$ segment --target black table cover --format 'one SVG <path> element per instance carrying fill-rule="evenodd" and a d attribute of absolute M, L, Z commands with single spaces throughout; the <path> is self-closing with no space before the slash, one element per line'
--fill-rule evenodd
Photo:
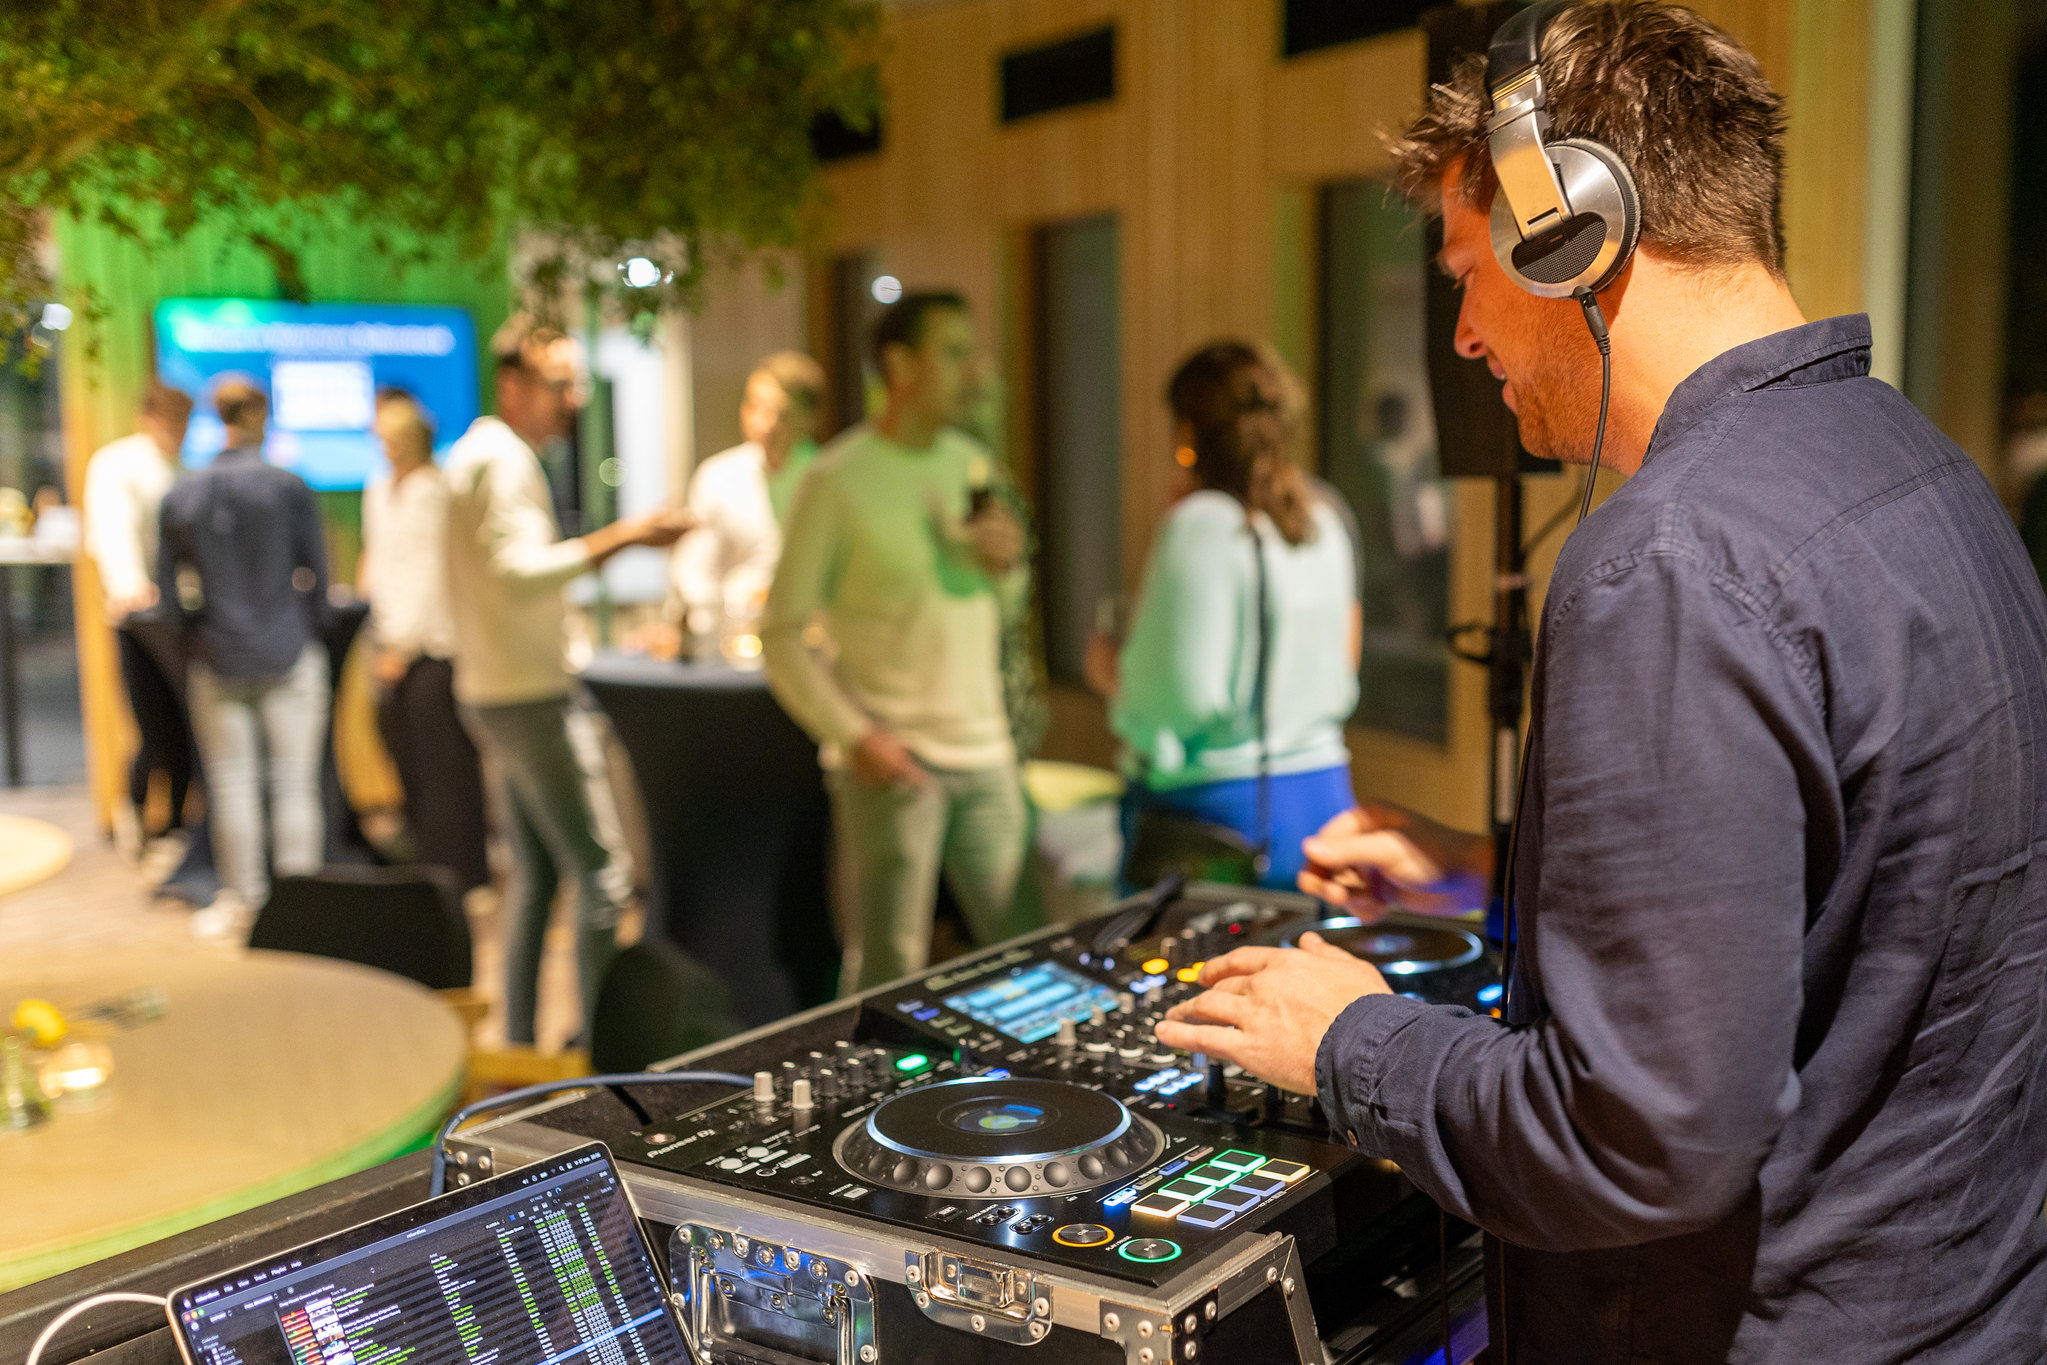
<path fill-rule="evenodd" d="M 581 675 L 630 758 L 646 816 L 650 853 L 648 931 L 662 933 L 729 983 L 736 1015 L 749 1028 L 832 998 L 840 955 L 829 912 L 827 862 L 830 818 L 815 746 L 772 699 L 763 676 L 713 664 L 663 662 L 630 655 L 602 652 Z"/>

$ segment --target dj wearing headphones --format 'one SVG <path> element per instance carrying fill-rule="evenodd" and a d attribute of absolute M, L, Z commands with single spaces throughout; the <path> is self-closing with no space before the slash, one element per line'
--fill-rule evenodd
<path fill-rule="evenodd" d="M 1394 150 L 1404 190 L 1444 215 L 1442 265 L 1463 287 L 1458 350 L 1490 365 L 1531 452 L 1583 463 L 1599 455 L 1627 480 L 1565 543 L 1544 600 L 1510 893 L 1518 942 L 1502 1019 L 1396 996 L 1373 968 L 1329 946 L 1240 950 L 1206 966 L 1206 992 L 1175 1009 L 1158 1036 L 1318 1098 L 1337 1131 L 1502 1242 L 1503 1359 L 1511 1363 L 2041 1361 L 2047 1323 L 2047 601 L 2008 516 L 1972 461 L 1869 370 L 1867 318 L 1804 319 L 1785 282 L 1781 229 L 1783 105 L 1747 52 L 1689 10 L 1651 1 L 1532 7 L 1430 100 Z M 1368 888 L 1484 869 L 1485 843 L 1390 809 L 1351 812 L 1307 844 L 1306 890 L 1366 910 Z"/>

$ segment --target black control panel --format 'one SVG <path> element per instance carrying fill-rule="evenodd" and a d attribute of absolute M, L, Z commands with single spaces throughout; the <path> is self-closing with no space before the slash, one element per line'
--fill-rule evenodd
<path fill-rule="evenodd" d="M 1377 963 L 1397 991 L 1486 1011 L 1497 991 L 1498 960 L 1461 924 L 1395 916 L 1372 924 L 1326 919 L 1306 900 L 1261 894 L 1232 898 L 1206 888 L 1155 911 L 1084 926 L 946 965 L 911 984 L 864 997 L 849 1036 L 787 1054 L 754 1072 L 754 1089 L 613 1141 L 618 1157 L 709 1180 L 1153 1285 L 1246 1228 L 1292 1233 L 1310 1260 L 1335 1246 L 1339 1223 L 1372 1218 L 1412 1193 L 1395 1171 L 1332 1140 L 1311 1097 L 1283 1093 L 1208 1058 L 1162 1047 L 1153 1029 L 1168 1007 L 1198 992 L 1202 964 L 1239 946 L 1285 946 L 1309 928 Z"/>

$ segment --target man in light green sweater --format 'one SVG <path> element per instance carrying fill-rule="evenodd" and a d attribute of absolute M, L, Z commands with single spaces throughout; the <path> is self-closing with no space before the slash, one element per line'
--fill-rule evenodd
<path fill-rule="evenodd" d="M 954 293 L 912 293 L 896 302 L 877 324 L 872 352 L 887 390 L 880 416 L 843 434 L 821 453 L 794 501 L 762 631 L 769 682 L 782 705 L 820 744 L 857 914 L 847 936 L 843 988 L 861 989 L 919 969 L 927 962 L 938 875 L 943 869 L 978 941 L 990 942 L 1032 927 L 1015 895 L 1024 860 L 1027 819 L 1002 691 L 999 656 L 1004 619 L 1025 606 L 1029 587 L 1021 527 L 987 491 L 993 464 L 985 449 L 953 428 L 971 397 L 974 338 L 964 302 Z M 828 658 L 804 640 L 805 628 L 821 617 L 835 657 Z"/>

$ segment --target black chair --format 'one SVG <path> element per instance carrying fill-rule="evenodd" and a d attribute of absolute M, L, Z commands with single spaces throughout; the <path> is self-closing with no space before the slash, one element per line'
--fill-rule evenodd
<path fill-rule="evenodd" d="M 590 1060 L 596 1073 L 637 1072 L 654 1063 L 705 1046 L 740 1031 L 732 1013 L 730 991 L 720 977 L 665 938 L 651 936 L 621 951 L 605 975 L 592 1025 Z"/>
<path fill-rule="evenodd" d="M 472 975 L 471 937 L 455 879 L 444 869 L 429 866 L 391 867 L 336 865 L 315 874 L 279 877 L 252 928 L 250 948 L 290 951 L 353 962 L 386 970 L 437 990 L 469 988 Z"/>

